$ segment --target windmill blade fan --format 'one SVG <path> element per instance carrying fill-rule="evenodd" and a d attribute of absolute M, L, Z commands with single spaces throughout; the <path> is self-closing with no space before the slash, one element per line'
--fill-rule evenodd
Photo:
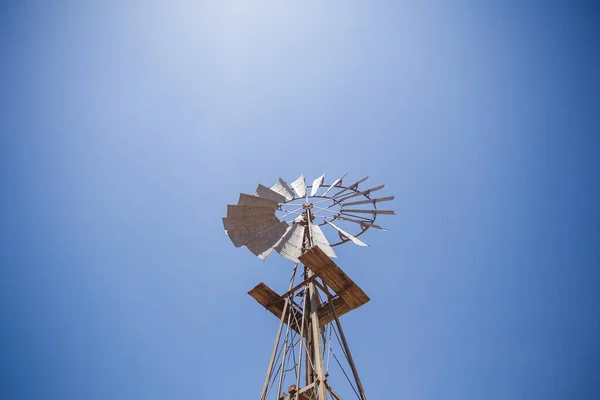
<path fill-rule="evenodd" d="M 240 193 L 237 205 L 227 205 L 227 215 L 222 220 L 227 235 L 236 247 L 245 247 L 262 260 L 266 259 L 274 250 L 284 257 L 295 262 L 299 262 L 299 257 L 310 248 L 317 246 L 329 257 L 337 257 L 332 247 L 348 242 L 352 242 L 359 246 L 368 246 L 365 242 L 357 238 L 370 228 L 386 231 L 374 222 L 379 215 L 394 214 L 392 210 L 378 210 L 375 205 L 379 202 L 393 200 L 394 196 L 371 199 L 369 195 L 373 192 L 382 189 L 384 185 L 361 191 L 357 187 L 368 178 L 364 178 L 348 186 L 341 184 L 345 175 L 329 184 L 325 184 L 325 175 L 320 176 L 312 181 L 312 185 L 307 187 L 303 174 L 289 185 L 281 178 L 270 188 L 259 183 L 253 195 Z M 337 241 L 330 243 L 324 228 L 333 233 Z M 373 209 L 348 209 L 347 206 L 366 206 Z M 322 195 L 318 195 L 321 185 L 327 188 Z M 333 221 L 341 222 L 343 227 L 336 225 Z M 347 202 L 350 198 L 356 201 Z M 331 193 L 334 188 L 336 193 Z"/>

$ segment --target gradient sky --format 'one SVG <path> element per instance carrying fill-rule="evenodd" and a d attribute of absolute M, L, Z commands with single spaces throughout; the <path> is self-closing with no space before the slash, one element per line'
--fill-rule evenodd
<path fill-rule="evenodd" d="M 600 399 L 600 135 L 600 9 L 593 1 L 550 2 L 234 1 L 122 1 L 2 1 L 0 13 L 0 169 L 3 209 L 0 294 L 1 399 L 251 399 L 259 396 L 278 321 L 245 293 L 261 280 L 282 293 L 291 263 L 275 254 L 264 263 L 244 249 L 236 249 L 223 232 L 221 219 L 240 192 L 252 193 L 257 183 L 272 185 L 280 175 L 290 182 L 303 172 L 310 180 L 325 172 L 328 182 L 348 171 L 350 179 L 369 175 L 371 184 L 384 183 L 398 215 L 381 220 L 389 232 L 367 232 L 368 249 L 345 244 L 338 252 L 340 266 L 371 296 L 371 303 L 341 318 L 369 399 L 524 399 Z"/>

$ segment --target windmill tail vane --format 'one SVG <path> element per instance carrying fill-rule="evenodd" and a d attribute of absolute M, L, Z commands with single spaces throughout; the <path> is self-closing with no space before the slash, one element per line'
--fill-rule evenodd
<path fill-rule="evenodd" d="M 334 247 L 351 242 L 359 246 L 369 246 L 359 237 L 371 228 L 386 231 L 376 223 L 377 216 L 395 214 L 392 210 L 379 209 L 377 204 L 393 200 L 394 196 L 374 198 L 373 193 L 383 189 L 384 185 L 360 189 L 367 177 L 345 186 L 345 175 L 325 185 L 325 175 L 320 176 L 307 185 L 304 176 L 301 176 L 290 184 L 280 178 L 271 188 L 259 184 L 252 195 L 240 193 L 238 205 L 228 205 L 223 224 L 227 234 L 236 247 L 245 247 L 264 261 L 274 250 L 294 263 L 287 291 L 281 295 L 262 282 L 247 292 L 261 305 L 280 320 L 260 399 L 293 400 L 311 400 L 342 399 L 338 385 L 346 378 L 347 395 L 366 400 L 366 396 L 344 332 L 339 317 L 363 305 L 371 299 L 331 258 L 336 258 Z M 340 360 L 344 360 L 349 372 L 345 370 Z M 325 231 L 334 239 L 328 241 Z"/>

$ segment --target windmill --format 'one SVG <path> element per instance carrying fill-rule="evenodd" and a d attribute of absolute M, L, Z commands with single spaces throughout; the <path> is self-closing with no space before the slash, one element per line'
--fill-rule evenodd
<path fill-rule="evenodd" d="M 255 300 L 280 320 L 260 399 L 273 398 L 279 400 L 342 400 L 328 376 L 332 355 L 359 400 L 367 399 L 340 322 L 341 316 L 363 305 L 371 299 L 331 258 L 336 258 L 334 247 L 351 242 L 359 246 L 369 246 L 359 238 L 370 228 L 386 230 L 375 223 L 378 215 L 395 214 L 392 210 L 378 209 L 378 203 L 393 200 L 394 196 L 376 198 L 371 195 L 385 185 L 365 189 L 359 188 L 368 178 L 364 178 L 347 186 L 343 182 L 345 175 L 330 184 L 324 184 L 324 175 L 317 178 L 308 186 L 303 175 L 289 185 L 281 178 L 270 188 L 259 184 L 253 195 L 241 193 L 237 205 L 229 205 L 223 223 L 227 234 L 236 247 L 245 247 L 264 261 L 274 251 L 294 263 L 287 291 L 280 295 L 262 282 L 248 292 Z M 341 349 L 340 357 L 350 366 L 351 374 L 346 372 L 332 348 L 335 338 Z M 330 243 L 323 230 L 328 230 L 336 236 Z M 300 263 L 304 267 L 299 271 Z"/>

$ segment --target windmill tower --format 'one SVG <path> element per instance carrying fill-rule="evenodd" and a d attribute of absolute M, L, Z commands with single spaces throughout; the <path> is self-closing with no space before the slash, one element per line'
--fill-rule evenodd
<path fill-rule="evenodd" d="M 276 184 L 269 188 L 259 184 L 254 195 L 240 194 L 238 205 L 229 205 L 223 223 L 227 234 L 236 247 L 245 247 L 264 261 L 273 250 L 293 262 L 291 277 L 286 292 L 280 295 L 262 282 L 248 292 L 259 303 L 280 320 L 260 399 L 293 400 L 341 400 L 328 370 L 333 356 L 358 399 L 367 399 L 339 317 L 367 303 L 370 297 L 331 259 L 336 257 L 333 247 L 351 242 L 359 246 L 368 246 L 359 237 L 371 228 L 386 230 L 374 223 L 379 215 L 394 214 L 392 210 L 380 210 L 377 203 L 393 200 L 394 196 L 373 199 L 372 193 L 382 189 L 384 185 L 362 190 L 358 188 L 367 178 L 345 186 L 341 177 L 330 184 L 324 184 L 324 174 L 307 186 L 303 174 L 289 186 L 281 177 Z M 322 229 L 329 229 L 336 237 L 332 243 L 327 240 Z M 336 339 L 340 349 L 339 358 L 332 349 Z M 340 358 L 350 367 L 350 374 L 344 370 Z"/>

